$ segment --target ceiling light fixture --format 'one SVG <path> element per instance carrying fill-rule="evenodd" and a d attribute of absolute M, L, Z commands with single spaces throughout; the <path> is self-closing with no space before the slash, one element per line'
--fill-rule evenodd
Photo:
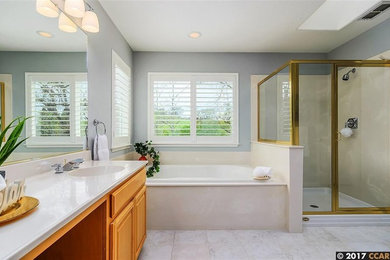
<path fill-rule="evenodd" d="M 51 33 L 43 31 L 37 31 L 36 33 L 41 36 L 44 37 L 48 38 L 52 38 L 53 36 Z"/>
<path fill-rule="evenodd" d="M 197 38 L 201 37 L 201 33 L 199 32 L 191 32 L 188 36 L 193 39 L 197 39 Z"/>
<path fill-rule="evenodd" d="M 70 15 L 77 18 L 81 18 L 84 16 L 85 12 L 85 5 L 83 0 L 65 0 L 64 9 L 65 12 Z"/>
<path fill-rule="evenodd" d="M 77 25 L 68 17 L 63 13 L 61 12 L 59 19 L 58 26 L 60 30 L 66 32 L 73 33 L 77 31 Z"/>
<path fill-rule="evenodd" d="M 53 18 L 58 17 L 59 13 L 59 9 L 49 0 L 37 0 L 36 3 L 36 11 L 40 14 L 47 17 Z"/>
<path fill-rule="evenodd" d="M 65 32 L 70 32 L 72 33 L 77 31 L 77 25 L 86 32 L 95 33 L 99 32 L 99 23 L 98 18 L 92 7 L 88 3 L 81 0 L 56 0 L 52 2 L 51 0 L 36 0 L 36 8 L 37 12 L 45 16 L 52 17 L 57 17 L 59 13 L 59 10 L 64 11 L 60 13 L 58 24 L 59 29 Z M 87 10 L 85 10 L 85 6 L 87 6 Z"/>
<path fill-rule="evenodd" d="M 301 30 L 320 30 L 337 31 L 342 29 L 349 24 L 355 20 L 370 9 L 382 0 L 367 0 L 363 1 L 351 0 L 327 0 L 298 28 Z"/>
<path fill-rule="evenodd" d="M 88 32 L 95 33 L 99 32 L 99 22 L 96 14 L 92 11 L 86 11 L 84 16 L 82 20 L 82 29 Z"/>

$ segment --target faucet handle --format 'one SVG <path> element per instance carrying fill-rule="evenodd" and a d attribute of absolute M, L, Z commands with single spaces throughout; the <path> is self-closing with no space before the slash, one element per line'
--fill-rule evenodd
<path fill-rule="evenodd" d="M 73 164 L 73 168 L 79 168 L 79 165 L 84 162 L 84 159 L 80 158 L 79 158 L 77 159 L 76 159 L 70 162 L 74 163 Z"/>
<path fill-rule="evenodd" d="M 63 171 L 63 166 L 61 164 L 57 163 L 50 166 L 53 168 L 54 168 L 56 174 L 59 173 L 63 173 L 64 169 Z"/>

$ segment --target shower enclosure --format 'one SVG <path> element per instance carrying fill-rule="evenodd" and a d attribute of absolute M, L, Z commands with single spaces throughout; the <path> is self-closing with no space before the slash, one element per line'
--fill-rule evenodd
<path fill-rule="evenodd" d="M 303 206 L 304 214 L 367 213 L 390 213 L 390 61 L 366 60 L 362 61 L 316 60 L 291 60 L 258 83 L 258 138 L 260 142 L 269 142 L 304 146 Z"/>

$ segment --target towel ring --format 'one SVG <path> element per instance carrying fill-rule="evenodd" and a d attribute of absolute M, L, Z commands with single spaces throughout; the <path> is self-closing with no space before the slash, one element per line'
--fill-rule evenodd
<path fill-rule="evenodd" d="M 98 127 L 101 123 L 103 125 L 104 129 L 104 134 L 106 134 L 107 130 L 106 132 L 106 127 L 104 123 L 96 119 L 93 121 L 93 125 L 95 126 L 96 131 L 96 135 L 98 135 Z"/>

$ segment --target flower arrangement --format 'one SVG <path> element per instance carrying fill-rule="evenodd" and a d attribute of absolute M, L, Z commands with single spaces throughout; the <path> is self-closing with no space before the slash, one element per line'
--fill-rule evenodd
<path fill-rule="evenodd" d="M 149 155 L 149 156 L 152 160 L 152 165 L 148 167 L 147 174 L 146 172 L 147 177 L 153 177 L 155 173 L 158 173 L 160 169 L 160 159 L 159 152 L 155 150 L 155 149 L 152 145 L 152 141 L 144 141 L 146 142 L 135 143 L 134 145 L 135 151 L 141 155 L 142 156 L 138 159 L 141 160 L 147 160 L 146 156 Z"/>

